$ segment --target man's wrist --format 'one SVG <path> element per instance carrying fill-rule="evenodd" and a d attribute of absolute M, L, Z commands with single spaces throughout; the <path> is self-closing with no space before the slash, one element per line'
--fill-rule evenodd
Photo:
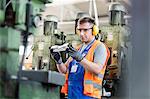
<path fill-rule="evenodd" d="M 61 65 L 62 63 L 63 62 L 59 63 L 55 63 L 58 65 Z"/>
<path fill-rule="evenodd" d="M 57 64 L 61 64 L 62 63 L 62 59 L 61 58 L 55 63 Z"/>

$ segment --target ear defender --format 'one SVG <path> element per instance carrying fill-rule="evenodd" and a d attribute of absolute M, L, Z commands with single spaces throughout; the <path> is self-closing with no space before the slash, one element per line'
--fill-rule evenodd
<path fill-rule="evenodd" d="M 93 35 L 95 36 L 99 33 L 99 29 L 98 26 L 94 25 L 93 28 Z"/>

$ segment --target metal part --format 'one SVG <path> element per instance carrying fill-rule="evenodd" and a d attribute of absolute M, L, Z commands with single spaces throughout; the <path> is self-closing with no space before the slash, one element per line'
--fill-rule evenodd
<path fill-rule="evenodd" d="M 63 85 L 65 81 L 65 75 L 59 73 L 55 71 L 43 71 L 37 70 L 39 71 L 29 70 L 31 71 L 27 70 L 29 71 L 25 70 L 21 72 L 21 77 L 26 78 L 28 80 L 35 81 L 39 82 L 52 84 L 57 85 Z"/>
<path fill-rule="evenodd" d="M 114 2 L 110 4 L 109 7 L 109 11 L 121 11 L 125 13 L 127 12 L 124 6 L 118 2 Z"/>
<path fill-rule="evenodd" d="M 9 0 L 4 9 L 6 9 L 10 3 L 12 3 L 13 0 Z"/>
<path fill-rule="evenodd" d="M 58 22 L 58 20 L 57 16 L 53 15 L 47 15 L 46 17 L 46 21 L 57 22 Z"/>
<path fill-rule="evenodd" d="M 4 11 L 0 9 L 0 24 L 4 22 L 5 16 L 5 12 Z"/>
<path fill-rule="evenodd" d="M 26 5 L 26 16 L 25 23 L 27 32 L 29 32 L 29 29 L 32 25 L 32 21 L 33 11 L 33 7 L 30 0 L 28 0 L 27 4 Z"/>
<path fill-rule="evenodd" d="M 50 48 L 51 49 L 55 52 L 66 51 L 66 50 L 68 47 L 69 43 L 66 43 L 62 45 L 55 45 Z"/>
<path fill-rule="evenodd" d="M 13 27 L 15 23 L 15 16 L 16 16 L 13 9 L 13 4 L 10 0 L 6 0 L 6 5 L 4 5 L 8 7 L 4 8 L 5 10 L 4 9 L 5 13 L 5 20 L 3 24 L 5 27 L 5 25 L 8 26 Z M 7 4 L 8 4 L 8 5 L 7 6 Z"/>
<path fill-rule="evenodd" d="M 128 55 L 127 55 L 126 51 L 129 50 L 127 45 L 130 41 L 129 42 L 130 33 L 130 29 L 126 26 L 120 26 L 114 25 L 116 26 L 102 26 L 100 27 L 104 37 L 102 38 L 104 39 L 103 41 L 109 48 L 111 53 L 110 58 L 108 62 L 104 78 L 105 83 L 106 82 L 103 86 L 106 90 L 107 92 L 111 92 L 111 95 L 114 96 L 118 95 L 119 92 L 117 91 L 119 90 L 118 87 L 120 83 L 122 78 L 123 78 L 123 74 L 121 74 L 127 71 L 125 71 L 126 65 L 127 59 L 126 59 Z"/>
<path fill-rule="evenodd" d="M 38 68 L 36 69 L 41 70 L 42 68 L 43 57 L 42 56 L 38 56 Z"/>
<path fill-rule="evenodd" d="M 50 99 L 48 98 L 52 97 L 55 99 L 59 99 L 60 97 L 60 87 L 64 82 L 64 75 L 62 75 L 54 71 L 51 71 L 49 67 L 52 62 L 49 60 L 51 59 L 49 55 L 49 46 L 54 45 L 53 40 L 53 32 L 51 33 L 52 35 L 42 35 L 44 34 L 42 30 L 45 26 L 40 26 L 37 28 L 33 27 L 33 17 L 38 14 L 41 8 L 44 7 L 44 2 L 52 1 L 50 0 L 32 0 L 32 4 L 31 2 L 27 2 L 27 0 L 15 0 L 14 2 L 10 2 L 13 0 L 1 0 L 0 3 L 0 50 L 1 54 L 0 63 L 0 98 L 5 99 L 11 98 L 16 99 L 40 99 L 44 98 L 45 99 Z M 31 33 L 36 35 L 34 35 L 34 37 L 38 42 L 35 41 L 35 45 L 37 44 L 38 47 L 41 47 L 36 50 L 36 46 L 32 46 L 34 47 L 32 52 L 39 57 L 40 62 L 39 62 L 39 71 L 34 70 L 30 71 L 26 71 L 22 70 L 23 62 L 24 62 L 24 58 L 22 58 L 22 61 L 20 62 L 19 55 L 19 46 L 28 46 L 27 41 L 28 37 Z M 43 78 L 46 80 L 39 81 L 38 77 L 39 78 Z M 43 66 L 46 67 L 43 72 Z M 54 63 L 53 67 L 56 67 Z M 54 26 L 56 30 L 56 28 L 58 27 Z M 38 63 L 38 61 L 33 60 Z M 18 67 L 19 63 L 19 62 L 21 63 Z M 38 65 L 34 65 L 34 66 L 38 66 Z M 6 27 L 1 27 L 4 26 Z M 42 38 L 43 40 L 40 39 Z M 23 73 L 24 75 L 21 74 Z"/>
<path fill-rule="evenodd" d="M 52 35 L 56 32 L 58 23 L 58 18 L 56 16 L 52 15 L 47 15 L 44 23 L 44 35 L 49 36 L 47 35 L 51 36 L 49 35 L 54 36 Z"/>
<path fill-rule="evenodd" d="M 126 13 L 127 12 L 124 6 L 117 2 L 110 4 L 109 7 L 109 14 L 110 12 L 109 17 L 109 23 L 112 25 L 125 25 L 125 21 L 124 16 Z"/>
<path fill-rule="evenodd" d="M 33 19 L 33 23 L 36 28 L 41 27 L 39 26 L 43 26 L 44 22 L 42 18 L 42 15 L 38 14 L 40 15 L 36 15 Z"/>
<path fill-rule="evenodd" d="M 20 32 L 17 31 L 11 28 L 4 28 L 0 27 L 0 47 L 1 51 L 0 66 L 0 76 L 2 76 L 2 78 L 0 78 L 0 97 L 5 99 L 5 97 L 9 97 L 14 98 L 17 96 L 14 94 L 18 92 L 15 92 L 16 88 L 16 81 L 11 80 L 9 77 L 9 75 L 17 75 L 19 60 L 19 56 L 18 54 L 19 50 L 18 50 L 20 43 Z"/>
<path fill-rule="evenodd" d="M 39 32 L 34 36 L 34 40 L 33 47 L 34 45 L 33 51 L 33 55 L 32 60 L 33 58 L 32 65 L 35 70 L 41 70 L 39 69 L 46 70 L 57 70 L 55 64 L 55 63 L 52 59 L 49 51 L 49 47 L 53 45 L 55 45 L 57 39 L 54 35 L 54 33 L 58 32 L 57 31 L 57 27 L 58 23 L 57 25 L 58 20 L 56 16 L 52 15 L 48 15 L 44 21 L 44 26 L 42 26 L 38 27 L 41 28 L 41 32 Z M 41 57 L 42 57 L 42 60 L 38 58 Z M 42 30 L 43 28 L 44 27 L 44 30 Z M 39 63 L 41 64 L 38 64 Z"/>

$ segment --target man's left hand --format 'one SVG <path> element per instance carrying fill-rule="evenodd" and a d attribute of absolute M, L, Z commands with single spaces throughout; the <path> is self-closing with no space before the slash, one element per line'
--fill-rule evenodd
<path fill-rule="evenodd" d="M 83 57 L 79 51 L 78 53 L 78 49 L 77 51 L 73 46 L 69 44 L 68 47 L 67 51 L 70 56 L 74 59 L 79 62 L 83 59 Z"/>

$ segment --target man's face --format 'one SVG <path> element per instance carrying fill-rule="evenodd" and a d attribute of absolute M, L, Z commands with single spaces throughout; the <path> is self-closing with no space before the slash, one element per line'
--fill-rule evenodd
<path fill-rule="evenodd" d="M 86 23 L 79 24 L 77 28 L 77 32 L 79 35 L 81 39 L 81 41 L 87 43 L 91 41 L 93 36 L 92 33 L 92 29 L 93 25 L 90 23 L 86 22 Z"/>

